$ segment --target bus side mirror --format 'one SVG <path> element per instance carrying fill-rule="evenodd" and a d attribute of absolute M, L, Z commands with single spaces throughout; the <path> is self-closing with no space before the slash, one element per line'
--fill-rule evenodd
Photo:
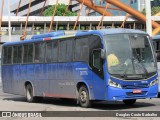
<path fill-rule="evenodd" d="M 101 49 L 101 58 L 104 59 L 106 58 L 106 53 L 105 49 Z"/>

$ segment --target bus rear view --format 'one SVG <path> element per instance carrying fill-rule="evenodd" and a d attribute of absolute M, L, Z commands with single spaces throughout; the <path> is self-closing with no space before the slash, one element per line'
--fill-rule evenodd
<path fill-rule="evenodd" d="M 158 76 L 156 62 L 154 52 L 149 35 L 142 31 L 126 29 L 108 29 L 104 30 L 79 31 L 72 35 L 66 36 L 64 32 L 58 31 L 56 32 L 33 36 L 32 39 L 19 42 L 5 43 L 2 48 L 3 53 L 2 56 L 2 75 L 3 91 L 6 93 L 17 94 L 25 96 L 28 102 L 33 102 L 43 97 L 68 98 L 76 99 L 79 104 L 83 107 L 90 107 L 93 100 L 94 101 L 123 101 L 126 105 L 131 105 L 135 103 L 136 99 L 155 98 L 158 94 Z"/>

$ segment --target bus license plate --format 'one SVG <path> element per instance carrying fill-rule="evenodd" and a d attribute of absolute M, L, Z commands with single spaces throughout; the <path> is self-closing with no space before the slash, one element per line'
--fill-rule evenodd
<path fill-rule="evenodd" d="M 142 93 L 142 90 L 138 89 L 137 89 L 133 90 L 134 95 L 135 94 L 139 94 Z"/>

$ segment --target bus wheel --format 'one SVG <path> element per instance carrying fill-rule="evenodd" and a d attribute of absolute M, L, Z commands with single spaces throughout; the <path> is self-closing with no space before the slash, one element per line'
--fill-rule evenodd
<path fill-rule="evenodd" d="M 130 105 L 134 105 L 136 101 L 136 99 L 133 99 L 129 100 L 123 100 L 124 104 L 128 106 Z"/>
<path fill-rule="evenodd" d="M 32 88 L 31 84 L 27 84 L 26 87 L 26 97 L 27 101 L 31 103 L 34 102 L 33 92 L 33 88 Z"/>
<path fill-rule="evenodd" d="M 79 92 L 79 100 L 80 106 L 86 108 L 91 107 L 91 101 L 89 99 L 89 93 L 86 87 L 84 85 L 80 87 Z"/>

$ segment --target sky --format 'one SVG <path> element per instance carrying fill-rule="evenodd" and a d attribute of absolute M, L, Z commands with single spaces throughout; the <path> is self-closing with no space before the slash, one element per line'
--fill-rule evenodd
<path fill-rule="evenodd" d="M 6 16 L 8 15 L 8 0 L 5 0 L 4 0 L 4 4 L 3 15 Z M 10 6 L 11 5 L 15 3 L 20 1 L 18 0 L 9 0 L 10 2 Z M 0 10 L 1 12 L 2 1 L 3 0 L 0 0 Z"/>

